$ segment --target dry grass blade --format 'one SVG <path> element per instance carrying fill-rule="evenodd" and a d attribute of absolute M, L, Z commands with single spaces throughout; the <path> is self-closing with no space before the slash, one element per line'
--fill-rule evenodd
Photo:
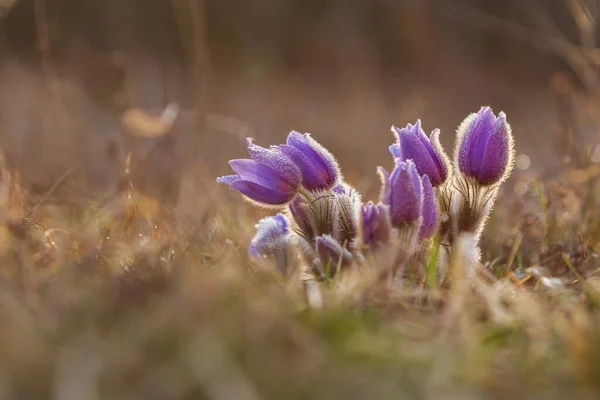
<path fill-rule="evenodd" d="M 569 10 L 579 29 L 582 44 L 587 48 L 594 49 L 596 42 L 595 35 L 596 37 L 596 24 L 592 15 L 592 14 L 583 0 L 567 0 L 567 3 Z"/>

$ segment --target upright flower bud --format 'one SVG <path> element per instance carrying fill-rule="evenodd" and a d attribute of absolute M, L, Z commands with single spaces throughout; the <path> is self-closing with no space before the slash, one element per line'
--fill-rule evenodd
<path fill-rule="evenodd" d="M 420 177 L 412 160 L 408 160 L 405 162 L 399 160 L 391 175 L 388 175 L 386 171 L 382 168 L 379 169 L 382 182 L 382 195 L 381 202 L 389 206 L 391 220 L 392 226 L 400 228 L 410 225 L 415 225 L 420 226 L 423 203 L 422 192 L 422 182 Z"/>
<path fill-rule="evenodd" d="M 299 189 L 302 179 L 301 171 L 290 158 L 275 149 L 267 149 L 252 143 L 251 139 L 247 140 L 248 149 L 251 159 L 238 159 L 230 161 L 230 165 L 236 174 L 217 178 L 218 182 L 226 183 L 243 194 L 250 200 L 266 205 L 284 205 L 293 199 Z"/>
<path fill-rule="evenodd" d="M 457 131 L 457 143 L 455 149 L 455 162 L 459 170 L 464 177 L 477 183 L 482 186 L 490 186 L 501 182 L 509 175 L 512 168 L 513 154 L 513 139 L 510 126 L 506 120 L 506 115 L 501 111 L 497 118 L 490 107 L 482 107 L 478 113 L 471 114 L 462 122 Z"/>
<path fill-rule="evenodd" d="M 392 229 L 389 213 L 389 207 L 383 204 L 375 204 L 370 201 L 361 207 L 361 212 L 362 244 L 370 247 L 374 251 L 390 242 Z"/>
<path fill-rule="evenodd" d="M 392 132 L 397 136 L 397 142 L 388 148 L 396 160 L 405 161 L 412 159 L 418 172 L 421 176 L 428 175 L 433 186 L 436 187 L 443 185 L 446 181 L 448 177 L 449 165 L 449 160 L 443 149 L 439 140 L 440 130 L 434 129 L 428 139 L 421 126 L 421 121 L 418 119 L 415 125 L 408 124 L 405 128 L 392 127 Z"/>
<path fill-rule="evenodd" d="M 433 236 L 437 227 L 437 216 L 438 212 L 434 190 L 428 176 L 426 175 L 422 177 L 423 191 L 423 204 L 422 215 L 423 219 L 419 234 L 419 240 L 427 240 Z"/>
<path fill-rule="evenodd" d="M 302 174 L 302 185 L 309 190 L 320 190 L 329 189 L 337 183 L 340 177 L 339 167 L 333 155 L 316 141 L 307 133 L 302 134 L 293 130 L 288 136 L 287 140 L 285 145 L 276 146 L 280 151 L 294 161 L 299 168 Z"/>
<path fill-rule="evenodd" d="M 476 240 L 482 232 L 493 205 L 498 192 L 499 186 L 509 175 L 512 168 L 513 154 L 513 140 L 510 126 L 507 122 L 505 114 L 501 112 L 497 118 L 489 107 L 482 107 L 479 112 L 469 115 L 457 129 L 457 140 L 455 150 L 455 167 L 460 173 L 460 179 L 456 179 L 456 190 L 452 199 L 452 219 L 453 231 L 451 239 L 464 232 L 471 232 Z"/>

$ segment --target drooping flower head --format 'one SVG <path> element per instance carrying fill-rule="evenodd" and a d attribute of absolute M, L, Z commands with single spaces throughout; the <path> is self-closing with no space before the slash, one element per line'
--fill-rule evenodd
<path fill-rule="evenodd" d="M 513 152 L 513 139 L 510 126 L 506 119 L 506 115 L 502 112 L 496 117 L 490 107 L 482 107 L 479 112 L 470 115 L 462 122 L 457 131 L 457 143 L 455 149 L 455 163 L 462 175 L 473 180 L 483 186 L 489 186 L 501 182 L 506 178 L 512 168 Z"/>
<path fill-rule="evenodd" d="M 395 159 L 402 161 L 413 160 L 417 170 L 421 176 L 428 175 L 434 187 L 438 187 L 445 183 L 448 177 L 449 167 L 449 160 L 442 147 L 439 140 L 440 129 L 434 129 L 428 139 L 422 128 L 420 119 L 413 125 L 409 124 L 404 128 L 398 128 L 392 125 L 392 132 L 397 136 L 397 142 L 389 147 L 389 149 Z"/>
<path fill-rule="evenodd" d="M 249 250 L 250 255 L 257 258 L 265 258 L 274 255 L 285 248 L 287 238 L 290 233 L 289 224 L 288 220 L 283 214 L 279 213 L 277 215 L 261 219 L 256 225 L 257 232 L 250 245 Z"/>
<path fill-rule="evenodd" d="M 276 146 L 280 151 L 294 161 L 299 168 L 302 174 L 302 185 L 309 190 L 321 190 L 328 189 L 335 185 L 340 179 L 340 172 L 339 167 L 335 158 L 329 151 L 312 138 L 310 134 L 293 131 L 288 135 L 288 137 L 285 145 Z"/>
<path fill-rule="evenodd" d="M 372 250 L 376 250 L 390 241 L 392 229 L 389 212 L 389 206 L 382 204 L 376 204 L 371 201 L 361 206 L 361 215 L 362 241 L 363 245 L 369 246 Z"/>
<path fill-rule="evenodd" d="M 437 214 L 438 214 L 435 195 L 433 187 L 428 176 L 426 175 L 422 177 L 423 193 L 423 204 L 422 215 L 423 219 L 419 234 L 419 239 L 422 241 L 432 237 L 437 227 Z"/>
<path fill-rule="evenodd" d="M 391 175 L 381 167 L 379 167 L 379 173 L 382 181 L 381 202 L 389 206 L 389 210 L 391 219 L 392 226 L 399 228 L 409 225 L 420 224 L 423 204 L 422 187 L 422 182 L 420 177 L 412 160 L 407 160 L 406 162 L 398 161 Z"/>
<path fill-rule="evenodd" d="M 217 178 L 218 182 L 226 183 L 243 194 L 249 199 L 264 205 L 284 205 L 293 199 L 302 181 L 301 171 L 291 159 L 277 149 L 267 149 L 252 143 L 252 138 L 247 139 L 248 150 L 251 159 L 236 159 L 230 161 L 230 165 L 236 174 Z"/>

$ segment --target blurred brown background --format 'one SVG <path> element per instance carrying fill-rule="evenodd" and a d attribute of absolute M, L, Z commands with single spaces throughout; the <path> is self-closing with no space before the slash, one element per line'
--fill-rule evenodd
<path fill-rule="evenodd" d="M 68 168 L 77 168 L 77 187 L 101 193 L 121 176 L 126 153 L 133 148 L 138 165 L 152 147 L 160 148 L 144 166 L 147 185 L 164 192 L 164 183 L 191 169 L 212 177 L 228 172 L 227 159 L 245 156 L 244 136 L 253 136 L 263 145 L 282 141 L 291 129 L 311 132 L 338 156 L 347 175 L 369 187 L 376 166 L 392 164 L 386 147 L 393 142 L 389 127 L 423 119 L 425 129 L 442 128 L 442 140 L 451 153 L 455 128 L 468 113 L 485 104 L 506 112 L 515 132 L 518 152 L 528 154 L 535 170 L 549 170 L 575 158 L 594 143 L 595 125 L 579 115 L 584 103 L 594 114 L 597 74 L 593 51 L 597 35 L 594 22 L 599 11 L 594 1 L 546 0 L 82 0 L 8 0 L 1 20 L 0 115 L 1 142 L 12 164 L 20 169 L 30 190 L 43 192 Z M 156 112 L 173 101 L 183 108 L 174 140 L 130 138 L 120 121 L 123 112 L 134 107 Z"/>

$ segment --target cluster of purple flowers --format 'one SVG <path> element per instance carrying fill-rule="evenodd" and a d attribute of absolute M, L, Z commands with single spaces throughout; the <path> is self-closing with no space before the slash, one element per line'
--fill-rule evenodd
<path fill-rule="evenodd" d="M 312 271 L 318 279 L 354 263 L 359 264 L 367 251 L 376 254 L 383 249 L 391 249 L 400 262 L 430 242 L 434 235 L 451 243 L 456 234 L 465 231 L 480 234 L 500 185 L 511 171 L 513 154 L 511 129 L 503 112 L 496 116 L 488 106 L 467 117 L 458 129 L 453 164 L 439 142 L 440 131 L 436 128 L 427 138 L 420 121 L 402 128 L 391 127 L 397 141 L 389 147 L 394 160 L 394 167 L 390 174 L 382 166 L 377 169 L 382 183 L 379 201 L 363 203 L 358 192 L 344 180 L 335 157 L 307 133 L 291 132 L 285 144 L 264 148 L 255 144 L 249 139 L 247 143 L 250 158 L 229 161 L 235 174 L 217 178 L 243 194 L 245 198 L 258 205 L 281 209 L 277 215 L 262 219 L 257 225 L 257 233 L 250 246 L 250 255 L 261 258 L 276 258 L 285 269 L 286 254 L 290 246 L 298 246 L 309 263 Z"/>

